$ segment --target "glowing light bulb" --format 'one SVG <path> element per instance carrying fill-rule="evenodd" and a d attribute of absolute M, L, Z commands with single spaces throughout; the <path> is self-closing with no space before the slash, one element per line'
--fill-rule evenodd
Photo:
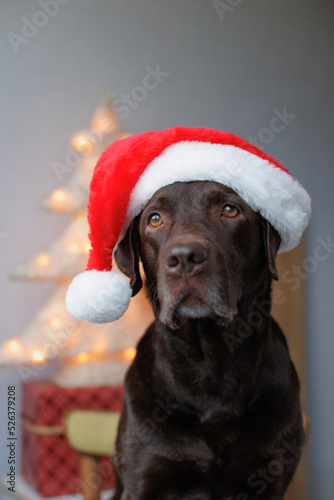
<path fill-rule="evenodd" d="M 21 344 L 16 340 L 12 340 L 7 343 L 7 349 L 12 353 L 18 353 L 21 348 Z"/>
<path fill-rule="evenodd" d="M 51 196 L 51 204 L 54 209 L 60 209 L 66 207 L 68 204 L 68 198 L 67 194 L 64 190 L 60 189 L 54 191 Z"/>
<path fill-rule="evenodd" d="M 88 353 L 84 352 L 79 354 L 78 355 L 76 358 L 79 363 L 83 363 L 88 361 L 90 356 L 89 355 Z"/>
<path fill-rule="evenodd" d="M 60 202 L 64 201 L 65 200 L 67 196 L 65 192 L 62 190 L 60 189 L 53 192 L 52 197 L 55 201 Z"/>
<path fill-rule="evenodd" d="M 98 129 L 102 131 L 100 132 L 106 133 L 110 133 L 114 131 L 116 127 L 116 125 L 115 121 L 107 117 L 100 119 L 98 123 Z"/>
<path fill-rule="evenodd" d="M 49 323 L 52 328 L 55 329 L 55 330 L 60 328 L 62 323 L 60 319 L 61 318 L 54 316 L 56 317 L 52 317 L 49 319 Z"/>
<path fill-rule="evenodd" d="M 48 265 L 50 263 L 50 259 L 48 255 L 46 254 L 39 254 L 37 257 L 37 264 L 44 267 Z"/>
<path fill-rule="evenodd" d="M 45 361 L 45 357 L 43 352 L 40 350 L 34 350 L 32 353 L 32 360 L 36 363 L 43 363 Z"/>
<path fill-rule="evenodd" d="M 72 146 L 76 151 L 85 152 L 89 151 L 92 147 L 87 137 L 83 134 L 78 134 L 72 139 L 71 144 Z"/>
<path fill-rule="evenodd" d="M 131 136 L 129 135 L 131 134 L 124 132 L 126 133 L 122 133 L 119 137 L 118 139 L 120 139 L 118 140 L 124 139 Z"/>
<path fill-rule="evenodd" d="M 89 254 L 89 253 L 91 249 L 92 248 L 90 243 L 89 242 L 85 244 L 84 249 L 85 253 Z"/>
<path fill-rule="evenodd" d="M 80 248 L 78 244 L 76 243 L 71 243 L 69 246 L 69 251 L 74 254 L 79 252 Z"/>
<path fill-rule="evenodd" d="M 127 361 L 132 361 L 134 358 L 136 354 L 136 349 L 134 348 L 128 348 L 123 351 L 123 355 L 124 359 L 129 360 Z"/>

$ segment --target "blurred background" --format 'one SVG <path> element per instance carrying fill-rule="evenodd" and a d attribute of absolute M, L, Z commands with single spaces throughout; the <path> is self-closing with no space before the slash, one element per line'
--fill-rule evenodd
<path fill-rule="evenodd" d="M 13 337 L 33 319 L 55 287 L 53 282 L 14 281 L 9 278 L 9 269 L 49 246 L 71 220 L 70 215 L 42 212 L 41 203 L 48 194 L 61 187 L 63 179 L 56 175 L 55 163 L 64 164 L 71 137 L 88 123 L 101 96 L 108 95 L 124 128 L 131 134 L 178 125 L 210 127 L 229 131 L 245 138 L 279 160 L 303 185 L 313 198 L 313 214 L 306 236 L 301 267 L 294 271 L 305 287 L 305 408 L 311 419 L 311 432 L 308 447 L 308 500 L 331 500 L 334 489 L 334 434 L 333 430 L 334 396 L 333 273 L 334 269 L 334 184 L 333 97 L 334 5 L 331 0 L 280 0 L 224 0 L 219 1 L 187 0 L 44 0 L 2 0 L 0 10 L 1 39 L 0 230 L 1 343 Z M 7 386 L 15 384 L 20 391 L 21 375 L 16 368 L 1 368 L 0 376 L 0 477 L 7 472 L 6 430 L 7 426 Z"/>

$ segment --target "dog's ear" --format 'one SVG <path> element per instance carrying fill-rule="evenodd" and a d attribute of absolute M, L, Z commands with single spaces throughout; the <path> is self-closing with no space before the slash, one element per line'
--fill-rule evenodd
<path fill-rule="evenodd" d="M 133 291 L 132 296 L 135 296 L 140 290 L 142 286 L 142 280 L 140 275 L 139 262 L 140 249 L 139 240 L 139 217 L 136 217 L 128 229 L 126 234 L 119 244 L 115 252 L 114 257 L 119 268 L 126 276 L 130 278 L 130 285 Z"/>
<path fill-rule="evenodd" d="M 278 274 L 276 264 L 276 258 L 277 254 L 281 241 L 281 239 L 278 233 L 268 221 L 264 220 L 263 222 L 264 234 L 264 243 L 267 262 L 268 266 L 271 276 L 274 280 L 278 280 Z"/>

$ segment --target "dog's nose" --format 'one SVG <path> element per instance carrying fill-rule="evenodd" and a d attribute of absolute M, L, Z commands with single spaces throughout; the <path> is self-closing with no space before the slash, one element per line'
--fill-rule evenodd
<path fill-rule="evenodd" d="M 170 250 L 166 260 L 166 266 L 169 273 L 174 274 L 184 274 L 190 275 L 198 271 L 202 268 L 208 257 L 208 253 L 205 247 L 198 243 L 194 242 L 175 246 Z"/>

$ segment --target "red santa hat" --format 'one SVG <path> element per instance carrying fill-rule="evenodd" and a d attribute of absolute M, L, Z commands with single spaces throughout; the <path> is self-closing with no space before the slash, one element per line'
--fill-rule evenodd
<path fill-rule="evenodd" d="M 115 249 L 124 236 L 133 219 L 139 214 L 156 191 L 162 187 L 180 181 L 211 180 L 225 185 L 236 191 L 249 205 L 252 209 L 260 213 L 279 232 L 281 239 L 280 252 L 286 251 L 295 247 L 308 223 L 311 212 L 310 198 L 305 190 L 280 163 L 249 143 L 232 134 L 210 129 L 186 127 L 176 127 L 165 130 L 142 133 L 113 143 L 101 156 L 95 168 L 91 183 L 88 210 L 88 218 L 90 229 L 91 250 L 86 271 L 74 278 L 67 292 L 66 305 L 69 312 L 77 318 L 98 323 L 114 321 L 125 313 L 133 291 L 124 276 L 112 270 L 112 260 Z"/>

